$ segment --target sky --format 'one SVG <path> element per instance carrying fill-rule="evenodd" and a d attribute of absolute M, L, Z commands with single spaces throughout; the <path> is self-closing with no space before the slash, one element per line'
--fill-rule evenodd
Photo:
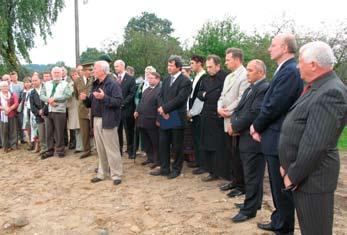
<path fill-rule="evenodd" d="M 178 37 L 181 42 L 191 45 L 194 37 L 203 24 L 209 21 L 223 20 L 227 17 L 236 17 L 241 29 L 250 32 L 256 30 L 260 32 L 269 27 L 271 23 L 284 17 L 294 19 L 297 25 L 301 25 L 311 29 L 320 29 L 325 30 L 322 26 L 321 21 L 333 25 L 337 22 L 347 21 L 346 11 L 340 0 L 331 0 L 327 1 L 317 0 L 292 0 L 288 1 L 272 0 L 256 1 L 252 0 L 246 1 L 218 0 L 177 0 L 173 1 L 161 0 L 128 0 L 124 1 L 108 0 L 79 0 L 80 47 L 81 54 L 87 47 L 95 47 L 102 50 L 105 41 L 109 40 L 121 42 L 124 34 L 124 29 L 131 18 L 139 15 L 144 11 L 155 13 L 158 17 L 170 20 L 174 29 L 173 36 Z M 36 47 L 29 52 L 33 64 L 47 64 L 63 61 L 69 66 L 75 66 L 74 0 L 65 0 L 65 7 L 59 15 L 57 21 L 52 27 L 52 37 L 47 38 L 46 45 L 39 37 L 35 38 Z"/>

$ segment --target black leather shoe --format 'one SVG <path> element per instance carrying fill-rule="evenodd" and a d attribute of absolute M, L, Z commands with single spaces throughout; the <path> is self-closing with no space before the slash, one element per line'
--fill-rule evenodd
<path fill-rule="evenodd" d="M 63 153 L 59 153 L 57 154 L 59 158 L 64 158 L 65 156 L 65 154 Z"/>
<path fill-rule="evenodd" d="M 135 159 L 135 155 L 129 155 L 128 159 Z"/>
<path fill-rule="evenodd" d="M 121 180 L 119 179 L 117 179 L 113 181 L 114 186 L 115 185 L 117 185 L 121 184 Z"/>
<path fill-rule="evenodd" d="M 95 177 L 91 179 L 91 183 L 96 183 L 104 180 L 97 177 Z"/>
<path fill-rule="evenodd" d="M 211 174 L 207 175 L 207 176 L 202 178 L 202 181 L 205 182 L 213 181 L 218 179 L 218 177 Z"/>
<path fill-rule="evenodd" d="M 169 179 L 173 179 L 179 176 L 181 174 L 178 172 L 172 172 L 166 177 Z"/>
<path fill-rule="evenodd" d="M 224 184 L 220 186 L 220 190 L 225 191 L 233 189 L 236 187 L 236 183 L 233 181 L 234 182 L 229 182 Z"/>
<path fill-rule="evenodd" d="M 237 223 L 246 221 L 250 219 L 255 217 L 255 215 L 250 216 L 242 214 L 240 211 L 237 215 L 232 218 L 231 218 L 233 222 Z"/>
<path fill-rule="evenodd" d="M 239 209 L 243 209 L 244 205 L 244 203 L 234 203 L 235 207 Z"/>
<path fill-rule="evenodd" d="M 269 223 L 257 223 L 257 227 L 263 230 L 270 231 L 278 231 L 272 226 L 271 222 Z"/>
<path fill-rule="evenodd" d="M 83 152 L 80 156 L 79 158 L 82 159 L 90 156 L 91 154 L 91 152 L 89 151 L 85 151 L 87 152 Z"/>
<path fill-rule="evenodd" d="M 50 152 L 46 152 L 41 156 L 41 160 L 48 159 L 46 158 L 53 157 L 54 154 Z"/>
<path fill-rule="evenodd" d="M 227 196 L 232 198 L 237 196 L 241 196 L 241 195 L 245 194 L 245 192 L 240 190 L 236 188 L 237 189 L 234 189 L 227 194 Z"/>
<path fill-rule="evenodd" d="M 147 159 L 147 160 L 144 161 L 140 164 L 142 165 L 146 165 L 151 163 L 151 161 Z"/>
<path fill-rule="evenodd" d="M 199 175 L 205 173 L 207 172 L 203 169 L 199 168 L 195 169 L 192 171 L 192 174 L 197 175 Z"/>
<path fill-rule="evenodd" d="M 188 165 L 187 166 L 190 168 L 196 168 L 200 166 L 195 162 L 190 162 L 186 164 Z"/>

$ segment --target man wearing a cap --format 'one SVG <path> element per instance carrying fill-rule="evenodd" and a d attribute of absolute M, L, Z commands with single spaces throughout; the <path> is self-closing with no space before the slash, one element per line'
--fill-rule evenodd
<path fill-rule="evenodd" d="M 83 101 L 79 101 L 78 112 L 80 126 L 81 136 L 82 136 L 83 152 L 80 156 L 81 159 L 90 156 L 91 151 L 90 140 L 90 131 L 91 127 L 90 122 L 90 109 L 86 107 Z M 82 65 L 83 67 L 82 71 L 80 72 L 82 76 L 79 77 L 75 82 L 74 87 L 74 91 L 77 98 L 82 93 L 89 94 L 93 83 L 92 71 L 93 69 L 92 63 L 86 63 Z"/>

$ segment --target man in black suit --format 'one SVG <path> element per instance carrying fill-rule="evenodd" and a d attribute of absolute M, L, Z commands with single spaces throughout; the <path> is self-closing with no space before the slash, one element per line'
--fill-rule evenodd
<path fill-rule="evenodd" d="M 173 179 L 180 175 L 183 165 L 184 156 L 183 151 L 183 145 L 184 129 L 187 119 L 187 101 L 192 89 L 192 85 L 189 79 L 182 74 L 181 71 L 183 65 L 180 57 L 173 55 L 169 57 L 167 70 L 170 76 L 163 81 L 161 91 L 159 95 L 159 107 L 157 111 L 161 115 L 163 122 L 161 122 L 159 134 L 159 152 L 161 164 L 161 169 L 156 171 L 152 171 L 150 175 L 167 175 L 169 179 Z M 175 156 L 175 160 L 170 170 L 170 149 Z M 171 123 L 165 127 L 161 124 L 166 123 Z"/>
<path fill-rule="evenodd" d="M 335 59 L 333 52 L 329 45 L 323 42 L 317 41 L 306 44 L 300 49 L 299 66 L 301 77 L 307 84 L 301 96 L 291 108 L 283 123 L 279 145 L 279 154 L 281 166 L 281 172 L 286 190 L 292 190 L 296 210 L 302 234 L 327 235 L 332 234 L 334 203 L 334 191 L 336 190 L 339 172 L 339 154 L 336 147 L 339 138 L 347 122 L 347 88 L 332 70 Z"/>
<path fill-rule="evenodd" d="M 272 42 L 268 50 L 272 60 L 276 61 L 278 66 L 263 101 L 260 113 L 254 121 L 250 128 L 250 132 L 253 138 L 261 143 L 262 147 L 262 151 L 267 162 L 271 189 L 275 210 L 271 216 L 271 222 L 266 224 L 259 223 L 258 227 L 265 230 L 276 231 L 277 234 L 293 233 L 294 229 L 294 207 L 292 198 L 290 194 L 284 194 L 281 190 L 284 186 L 279 170 L 280 166 L 278 156 L 278 143 L 282 123 L 287 112 L 300 95 L 302 91 L 303 85 L 298 69 L 296 67 L 296 62 L 294 57 L 296 49 L 296 42 L 295 37 L 291 34 L 279 34 L 272 39 Z"/>
<path fill-rule="evenodd" d="M 150 72 L 147 78 L 150 85 L 144 90 L 140 102 L 135 111 L 134 116 L 136 120 L 136 124 L 141 132 L 143 138 L 144 144 L 144 148 L 148 159 L 141 163 L 145 165 L 152 163 L 151 168 L 155 167 L 160 166 L 160 162 L 158 158 L 159 135 L 157 123 L 157 119 L 158 115 L 157 111 L 158 105 L 158 97 L 161 89 L 160 82 L 160 75 L 155 72 Z"/>
<path fill-rule="evenodd" d="M 201 141 L 200 143 L 201 135 L 201 113 L 203 105 L 204 104 L 197 96 L 202 80 L 207 76 L 206 72 L 203 67 L 205 59 L 201 56 L 197 55 L 193 55 L 190 62 L 192 70 L 196 75 L 193 81 L 192 87 L 192 91 L 188 101 L 188 117 L 192 122 L 193 135 L 194 155 L 194 162 L 188 163 L 188 167 L 196 168 L 198 169 L 193 170 L 193 174 L 201 174 L 207 172 L 204 165 L 204 161 L 201 152 Z"/>
<path fill-rule="evenodd" d="M 240 157 L 244 174 L 245 188 L 245 199 L 243 204 L 237 204 L 240 209 L 238 214 L 232 218 L 232 221 L 237 222 L 242 222 L 247 220 L 256 216 L 257 209 L 261 207 L 263 192 L 263 180 L 265 168 L 265 161 L 261 149 L 261 144 L 253 139 L 249 131 L 250 126 L 259 113 L 264 96 L 269 86 L 268 82 L 265 80 L 266 72 L 266 67 L 263 61 L 259 60 L 251 60 L 247 66 L 247 80 L 250 85 L 244 92 L 240 101 L 236 107 L 231 117 L 231 122 L 228 127 L 228 133 L 230 136 L 235 135 L 239 135 L 239 145 Z"/>
<path fill-rule="evenodd" d="M 125 72 L 125 65 L 124 61 L 120 60 L 116 60 L 114 63 L 114 68 L 117 75 L 117 80 L 121 86 L 122 90 L 123 99 L 121 107 L 121 121 L 118 128 L 118 132 L 121 155 L 122 154 L 123 144 L 123 126 L 125 130 L 127 145 L 127 149 L 128 155 L 130 159 L 134 159 L 136 154 L 134 150 L 133 142 L 134 140 L 134 131 L 135 121 L 133 116 L 135 109 L 135 104 L 134 100 L 136 91 L 136 84 L 135 79 Z"/>

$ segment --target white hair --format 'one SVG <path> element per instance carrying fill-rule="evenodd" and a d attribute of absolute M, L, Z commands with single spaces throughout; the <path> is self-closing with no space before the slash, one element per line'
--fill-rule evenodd
<path fill-rule="evenodd" d="M 336 61 L 333 51 L 330 46 L 326 43 L 321 41 L 313 41 L 315 42 L 310 42 L 304 45 L 300 48 L 300 54 L 304 61 L 309 63 L 310 62 L 317 62 L 320 67 L 325 68 L 332 68 L 334 64 Z"/>
<path fill-rule="evenodd" d="M 156 69 L 152 66 L 148 66 L 145 68 L 145 72 L 156 72 Z"/>
<path fill-rule="evenodd" d="M 114 64 L 118 64 L 124 67 L 125 69 L 125 62 L 122 60 L 117 60 L 114 62 Z"/>
<path fill-rule="evenodd" d="M 0 88 L 5 87 L 3 86 L 8 86 L 9 85 L 7 81 L 1 81 L 0 84 Z"/>
<path fill-rule="evenodd" d="M 62 72 L 62 68 L 57 66 L 56 66 L 54 67 L 53 67 L 51 71 L 52 73 L 59 70 L 61 72 Z"/>
<path fill-rule="evenodd" d="M 103 60 L 99 60 L 101 61 L 97 61 L 96 60 L 95 65 L 100 65 L 101 69 L 103 70 L 105 74 L 109 74 L 110 72 L 110 70 L 109 63 Z"/>

